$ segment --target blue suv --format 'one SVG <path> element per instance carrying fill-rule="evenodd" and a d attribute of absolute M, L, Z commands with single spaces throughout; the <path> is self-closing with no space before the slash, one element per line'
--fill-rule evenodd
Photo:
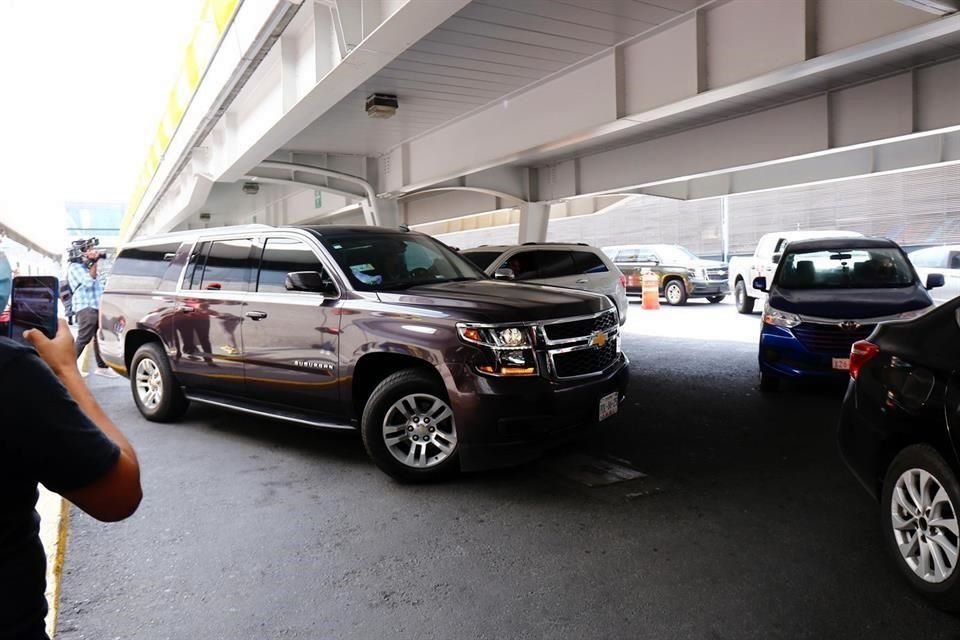
<path fill-rule="evenodd" d="M 754 287 L 769 294 L 764 310 L 759 349 L 760 387 L 762 391 L 776 391 L 783 379 L 845 380 L 848 375 L 850 351 L 854 342 L 867 338 L 879 322 L 900 321 L 918 316 L 934 304 L 927 290 L 944 285 L 943 274 L 929 274 L 924 287 L 901 247 L 889 240 L 858 238 L 834 238 L 794 242 L 785 247 L 769 289 L 765 278 L 755 278 Z"/>

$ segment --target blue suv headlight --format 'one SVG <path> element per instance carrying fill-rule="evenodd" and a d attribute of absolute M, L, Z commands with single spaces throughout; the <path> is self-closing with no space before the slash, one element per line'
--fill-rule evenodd
<path fill-rule="evenodd" d="M 801 324 L 802 321 L 799 315 L 787 312 L 771 307 L 769 303 L 765 305 L 763 317 L 763 322 L 770 325 L 788 328 L 793 328 Z"/>

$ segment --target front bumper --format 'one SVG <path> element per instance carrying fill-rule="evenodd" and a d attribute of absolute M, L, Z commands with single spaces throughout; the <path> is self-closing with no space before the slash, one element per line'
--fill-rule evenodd
<path fill-rule="evenodd" d="M 461 468 L 465 470 L 487 469 L 513 465 L 536 458 L 546 449 L 561 443 L 583 429 L 598 425 L 600 398 L 617 391 L 619 404 L 625 401 L 629 377 L 627 356 L 621 355 L 620 361 L 607 372 L 594 378 L 570 382 L 555 382 L 542 377 L 519 378 L 496 378 L 478 375 L 468 364 L 450 365 L 455 387 L 447 390 L 454 410 L 458 433 Z"/>
<path fill-rule="evenodd" d="M 688 296 L 693 297 L 710 297 L 722 295 L 728 295 L 730 292 L 728 281 L 691 280 L 688 284 Z"/>
<path fill-rule="evenodd" d="M 849 351 L 828 353 L 810 350 L 799 341 L 789 329 L 781 327 L 763 324 L 761 331 L 759 349 L 759 365 L 762 372 L 785 378 L 833 381 L 841 382 L 849 378 L 849 371 L 833 369 L 833 358 L 849 358 Z"/>

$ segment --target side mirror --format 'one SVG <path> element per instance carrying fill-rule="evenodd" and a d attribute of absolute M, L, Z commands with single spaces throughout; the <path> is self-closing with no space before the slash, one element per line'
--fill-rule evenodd
<path fill-rule="evenodd" d="M 758 277 L 753 280 L 752 285 L 754 289 L 765 293 L 768 291 L 767 286 L 767 281 L 765 277 Z"/>
<path fill-rule="evenodd" d="M 937 273 L 931 273 L 927 275 L 926 284 L 926 289 L 929 290 L 939 287 L 943 287 L 945 284 L 945 279 L 943 274 Z"/>
<path fill-rule="evenodd" d="M 772 256 L 771 260 L 773 264 L 777 264 L 780 262 L 782 255 L 781 253 L 774 253 Z"/>
<path fill-rule="evenodd" d="M 289 291 L 297 291 L 319 293 L 325 296 L 332 297 L 337 296 L 337 291 L 335 285 L 321 273 L 316 271 L 301 271 L 288 273 L 285 280 L 285 289 Z"/>
<path fill-rule="evenodd" d="M 494 274 L 494 278 L 500 280 L 515 280 L 516 276 L 513 270 L 509 268 L 498 268 Z"/>

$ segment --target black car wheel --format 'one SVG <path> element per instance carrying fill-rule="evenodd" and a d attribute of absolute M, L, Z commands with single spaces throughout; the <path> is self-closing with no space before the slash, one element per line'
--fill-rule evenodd
<path fill-rule="evenodd" d="M 884 479 L 882 498 L 882 526 L 887 548 L 902 573 L 914 588 L 945 610 L 960 611 L 960 571 L 957 566 L 960 549 L 960 532 L 956 508 L 960 505 L 960 486 L 954 473 L 936 450 L 928 445 L 915 445 L 905 449 L 893 460 Z"/>
<path fill-rule="evenodd" d="M 761 371 L 759 378 L 759 387 L 762 392 L 774 392 L 780 390 L 781 379 L 775 375 Z"/>
<path fill-rule="evenodd" d="M 173 374 L 166 356 L 160 344 L 151 342 L 139 347 L 131 362 L 129 378 L 134 399 L 139 410 L 146 419 L 157 422 L 166 422 L 178 420 L 185 412 L 189 403 Z"/>
<path fill-rule="evenodd" d="M 664 296 L 669 305 L 678 306 L 686 304 L 687 300 L 687 292 L 682 280 L 673 279 L 667 282 L 664 287 Z"/>
<path fill-rule="evenodd" d="M 737 280 L 735 287 L 735 298 L 737 311 L 742 314 L 748 314 L 752 313 L 754 309 L 755 299 L 747 295 L 745 284 L 743 280 Z"/>
<path fill-rule="evenodd" d="M 715 304 L 722 302 L 722 300 L 726 297 L 723 295 L 719 295 L 715 296 L 711 296 L 707 297 L 707 299 L 710 303 Z"/>
<path fill-rule="evenodd" d="M 458 437 L 454 415 L 442 384 L 427 372 L 409 369 L 390 375 L 375 388 L 363 411 L 361 430 L 365 448 L 378 467 L 390 476 L 402 481 L 428 481 L 443 477 L 458 468 Z"/>

